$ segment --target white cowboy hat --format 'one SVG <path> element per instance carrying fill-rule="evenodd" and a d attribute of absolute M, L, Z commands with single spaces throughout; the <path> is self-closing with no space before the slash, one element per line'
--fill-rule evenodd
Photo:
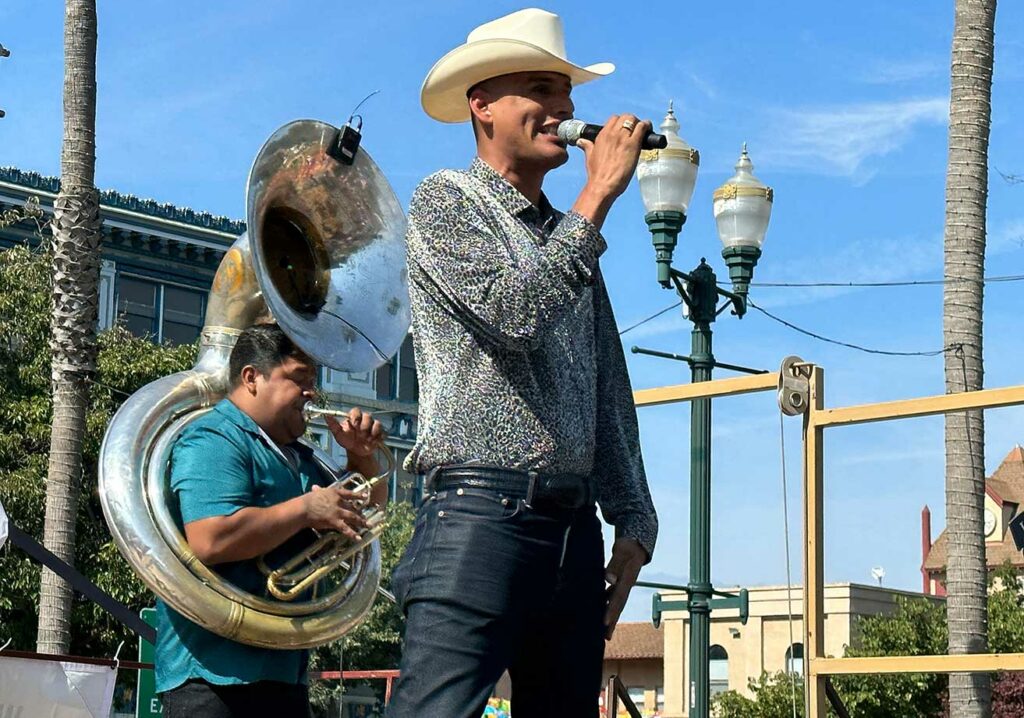
<path fill-rule="evenodd" d="M 473 85 L 490 78 L 517 72 L 540 71 L 555 72 L 568 76 L 574 86 L 609 74 L 615 69 L 612 63 L 598 63 L 584 67 L 569 62 L 566 57 L 562 22 L 557 15 L 543 10 L 532 8 L 518 11 L 479 26 L 468 35 L 466 43 L 449 52 L 436 63 L 427 75 L 421 90 L 421 103 L 427 114 L 436 120 L 452 123 L 468 121 L 470 116 L 466 93 Z"/>

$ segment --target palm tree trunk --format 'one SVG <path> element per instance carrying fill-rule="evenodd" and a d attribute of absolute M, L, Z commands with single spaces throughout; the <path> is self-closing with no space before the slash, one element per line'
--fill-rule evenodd
<path fill-rule="evenodd" d="M 61 160 L 61 188 L 55 203 L 53 230 L 53 311 L 51 330 L 53 412 L 47 483 L 44 544 L 62 560 L 73 564 L 76 534 L 76 519 L 82 472 L 82 446 L 85 435 L 91 373 L 95 370 L 100 228 L 98 195 L 94 187 L 97 21 L 95 0 L 66 0 L 64 36 L 65 66 L 64 95 L 64 133 Z M 47 653 L 67 653 L 70 643 L 70 617 L 72 588 L 62 579 L 44 567 L 41 580 L 37 651 Z"/>
<path fill-rule="evenodd" d="M 945 279 L 943 322 L 944 346 L 953 349 L 945 354 L 945 380 L 947 394 L 983 388 L 982 324 L 984 260 L 986 240 L 987 171 L 996 0 L 955 0 L 955 23 L 952 48 L 950 116 L 944 244 Z M 984 487 L 984 423 L 982 411 L 946 415 L 945 426 L 947 532 L 949 537 L 947 574 L 949 654 L 987 652 L 987 574 L 983 529 Z M 988 674 L 952 674 L 949 681 L 950 715 L 968 718 L 990 716 L 990 682 Z"/>

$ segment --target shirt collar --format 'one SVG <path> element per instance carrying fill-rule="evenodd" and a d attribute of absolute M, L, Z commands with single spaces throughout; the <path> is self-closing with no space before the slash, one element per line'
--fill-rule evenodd
<path fill-rule="evenodd" d="M 247 414 L 240 409 L 228 398 L 223 398 L 213 409 L 221 414 L 238 427 L 248 433 L 254 434 L 258 436 L 262 433 L 260 428 L 256 422 Z"/>
<path fill-rule="evenodd" d="M 273 449 L 274 443 L 262 428 L 247 414 L 240 409 L 228 398 L 223 398 L 213 409 L 219 413 L 245 432 L 261 438 L 270 443 Z M 288 446 L 295 449 L 304 457 L 313 455 L 312 449 L 298 441 L 293 441 Z"/>
<path fill-rule="evenodd" d="M 475 157 L 469 168 L 469 174 L 482 183 L 491 194 L 513 215 L 531 219 L 539 224 L 543 222 L 553 214 L 553 209 L 542 191 L 540 197 L 539 206 L 536 206 L 497 171 L 480 158 Z"/>

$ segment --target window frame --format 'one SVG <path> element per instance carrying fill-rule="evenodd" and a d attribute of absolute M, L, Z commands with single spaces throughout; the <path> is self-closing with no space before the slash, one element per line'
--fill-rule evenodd
<path fill-rule="evenodd" d="M 112 296 L 113 302 L 113 323 L 117 323 L 125 313 L 120 310 L 121 298 L 121 280 L 125 279 L 148 284 L 156 288 L 154 304 L 154 313 L 153 324 L 155 330 L 149 336 L 157 343 L 161 345 L 164 341 L 164 329 L 166 301 L 166 288 L 170 287 L 198 295 L 200 302 L 199 322 L 197 329 L 200 334 L 205 323 L 205 315 L 208 304 L 208 292 L 194 286 L 179 282 L 157 278 L 143 274 L 137 273 L 130 271 L 115 271 L 114 276 Z M 183 323 L 172 319 L 172 323 L 179 324 Z"/>
<path fill-rule="evenodd" d="M 419 388 L 412 334 L 408 332 L 396 353 L 374 371 L 374 391 L 377 399 L 387 401 L 400 401 L 404 403 L 417 403 L 419 399 Z M 411 379 L 412 385 L 411 398 L 403 398 L 403 394 L 406 388 L 402 379 L 403 370 L 408 371 L 411 369 L 412 373 Z M 389 381 L 388 391 L 384 392 L 383 384 L 386 377 Z"/>
<path fill-rule="evenodd" d="M 730 662 L 728 651 L 722 644 L 714 644 L 709 647 L 708 655 L 709 665 L 709 696 L 714 696 L 729 690 L 729 660 Z M 724 678 L 716 678 L 712 675 L 717 672 L 724 673 Z M 712 657 L 716 653 L 715 649 L 720 649 L 722 656 L 718 657 Z M 720 670 L 715 671 L 716 668 Z"/>
<path fill-rule="evenodd" d="M 784 657 L 784 665 L 783 670 L 788 673 L 793 672 L 796 676 L 804 677 L 805 657 L 804 643 L 797 641 L 787 647 Z"/>

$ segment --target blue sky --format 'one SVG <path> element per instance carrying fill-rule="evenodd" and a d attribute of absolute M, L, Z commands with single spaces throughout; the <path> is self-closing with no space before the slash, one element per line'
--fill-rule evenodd
<path fill-rule="evenodd" d="M 581 63 L 613 60 L 617 73 L 576 90 L 577 116 L 596 122 L 625 110 L 659 121 L 673 98 L 685 140 L 701 150 L 701 169 L 689 219 L 676 252 L 677 266 L 689 270 L 704 256 L 726 277 L 711 213 L 711 192 L 731 174 L 742 142 L 747 140 L 758 175 L 775 189 L 774 213 L 755 282 L 908 280 L 941 278 L 952 3 L 812 2 L 633 4 L 602 1 L 548 3 L 565 21 L 569 56 Z M 509 2 L 250 2 L 243 5 L 201 2 L 147 3 L 100 1 L 97 186 L 240 218 L 244 213 L 244 185 L 251 159 L 268 134 L 289 119 L 310 117 L 341 123 L 365 94 L 382 91 L 363 106 L 365 148 L 382 168 L 404 205 L 419 179 L 439 168 L 465 166 L 473 156 L 468 126 L 433 123 L 418 107 L 418 86 L 434 61 L 461 41 L 473 26 L 522 7 Z M 920 507 L 931 506 L 935 535 L 944 524 L 942 423 L 940 418 L 845 429 L 828 435 L 826 461 L 826 580 L 871 582 L 870 568 L 883 565 L 889 587 L 920 589 Z M 719 586 L 776 584 L 785 581 L 778 413 L 770 394 L 717 401 L 714 414 L 713 579 Z M 0 164 L 58 175 L 61 131 L 62 3 L 7 0 L 0 7 L 0 40 L 13 54 L 0 63 Z M 726 316 L 715 325 L 715 352 L 719 360 L 775 370 L 783 357 L 796 353 L 825 367 L 830 407 L 943 393 L 942 358 L 888 358 L 822 344 L 752 313 L 741 321 Z M 888 350 L 925 351 L 941 348 L 941 287 L 883 289 L 754 289 L 754 300 L 796 324 L 847 341 Z M 1024 174 L 1024 6 L 1003 2 L 997 15 L 987 274 L 1024 274 L 1024 185 L 1010 186 L 995 171 Z M 645 463 L 663 527 L 658 551 L 643 576 L 652 580 L 685 582 L 688 570 L 688 408 L 682 405 L 640 410 Z M 638 189 L 634 183 L 614 207 L 604 231 L 610 246 L 602 261 L 621 328 L 673 303 L 674 295 L 658 287 Z M 986 387 L 1021 384 L 1020 283 L 1006 283 L 986 288 Z M 624 336 L 624 343 L 687 354 L 689 325 L 673 311 Z M 991 471 L 1024 434 L 1024 410 L 988 412 L 986 466 Z M 799 422 L 786 423 L 794 580 L 800 581 Z M 686 367 L 667 360 L 628 356 L 635 388 L 686 382 Z M 580 155 L 549 177 L 545 189 L 556 206 L 569 207 L 585 178 Z M 648 594 L 640 591 L 626 611 L 631 620 L 649 616 Z"/>

